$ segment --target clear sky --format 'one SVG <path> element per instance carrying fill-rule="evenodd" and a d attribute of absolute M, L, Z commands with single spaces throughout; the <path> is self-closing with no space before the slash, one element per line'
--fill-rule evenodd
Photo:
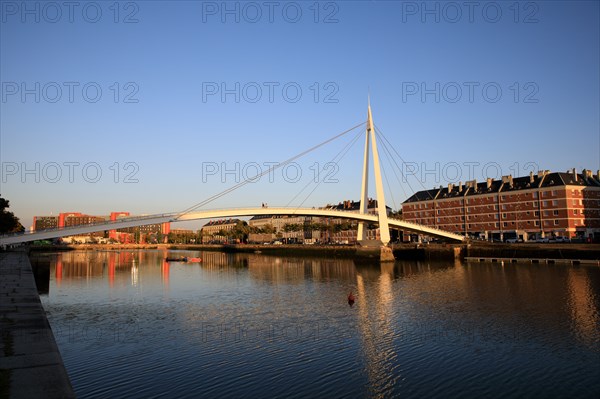
<path fill-rule="evenodd" d="M 310 1 L 206 2 L 196 1 L 70 2 L 1 1 L 0 14 L 0 80 L 2 84 L 0 122 L 1 195 L 11 201 L 11 209 L 28 228 L 33 216 L 72 211 L 95 214 L 123 211 L 139 214 L 178 211 L 203 200 L 268 167 L 269 163 L 281 162 L 366 120 L 367 95 L 369 91 L 375 123 L 402 159 L 385 160 L 387 203 L 395 209 L 415 190 L 473 179 L 528 174 L 530 170 L 600 169 L 600 11 L 598 1 L 466 2 L 356 1 L 318 2 Z M 363 143 L 361 136 L 338 163 L 336 157 L 353 139 L 357 130 L 317 150 L 285 170 L 279 170 L 207 205 L 206 209 L 268 205 L 316 206 L 359 198 Z M 312 180 L 325 180 L 311 195 L 314 185 L 300 191 Z"/>

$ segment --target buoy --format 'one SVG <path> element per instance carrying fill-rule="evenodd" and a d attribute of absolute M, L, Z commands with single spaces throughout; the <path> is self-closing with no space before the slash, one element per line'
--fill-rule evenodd
<path fill-rule="evenodd" d="M 351 307 L 353 305 L 355 301 L 355 297 L 351 291 L 348 295 L 348 303 Z"/>

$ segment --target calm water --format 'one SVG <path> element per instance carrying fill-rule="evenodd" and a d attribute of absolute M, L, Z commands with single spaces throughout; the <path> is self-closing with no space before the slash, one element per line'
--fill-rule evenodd
<path fill-rule="evenodd" d="M 49 294 L 41 297 L 78 397 L 329 397 L 597 397 L 600 393 L 600 268 L 539 265 L 458 264 L 398 262 L 386 265 L 359 265 L 350 260 L 270 257 L 264 255 L 169 251 L 169 256 L 202 256 L 203 264 L 164 263 L 165 251 L 74 252 L 52 255 Z M 346 296 L 351 289 L 358 297 L 351 308 Z"/>

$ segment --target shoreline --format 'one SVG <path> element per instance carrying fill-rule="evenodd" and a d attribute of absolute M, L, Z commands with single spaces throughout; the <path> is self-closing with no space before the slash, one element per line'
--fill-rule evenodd
<path fill-rule="evenodd" d="M 396 259 L 409 260 L 435 260 L 460 259 L 476 257 L 481 258 L 527 258 L 581 260 L 600 260 L 600 244 L 546 243 L 514 243 L 516 244 L 472 242 L 468 244 L 397 244 L 392 246 L 393 252 Z M 290 245 L 218 244 L 79 244 L 77 245 L 50 245 L 30 246 L 28 251 L 39 252 L 54 252 L 78 250 L 101 251 L 142 250 L 187 250 L 240 253 L 258 253 L 266 255 L 289 256 L 328 256 L 346 258 L 373 258 L 378 256 L 380 247 L 361 247 L 357 245 L 302 245 L 294 244 Z"/>

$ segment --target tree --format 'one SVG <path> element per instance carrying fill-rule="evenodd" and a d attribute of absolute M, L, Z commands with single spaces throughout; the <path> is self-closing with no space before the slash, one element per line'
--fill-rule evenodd
<path fill-rule="evenodd" d="M 248 238 L 249 232 L 250 234 L 250 229 L 247 223 L 247 222 L 239 220 L 237 223 L 231 231 L 231 236 L 234 238 L 238 239 L 242 242 L 246 242 Z"/>
<path fill-rule="evenodd" d="M 0 198 L 0 234 L 17 232 L 21 232 L 25 230 L 21 224 L 18 217 L 15 216 L 12 212 L 6 211 L 6 208 L 9 208 L 9 201 L 1 197 Z"/>
<path fill-rule="evenodd" d="M 277 231 L 276 230 L 272 224 L 268 223 L 263 226 L 261 230 L 262 230 L 262 233 L 267 234 L 273 234 Z"/>

